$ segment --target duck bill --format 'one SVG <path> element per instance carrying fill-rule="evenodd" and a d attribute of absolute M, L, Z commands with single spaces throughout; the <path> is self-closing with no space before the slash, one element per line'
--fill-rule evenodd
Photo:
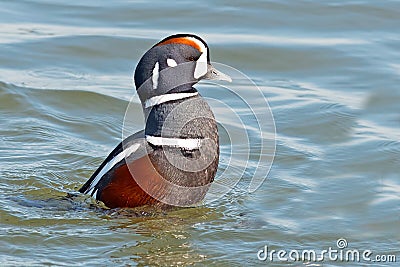
<path fill-rule="evenodd" d="M 201 78 L 208 80 L 220 80 L 225 81 L 232 82 L 232 78 L 228 75 L 223 73 L 216 69 L 210 64 L 207 64 L 207 73 Z"/>

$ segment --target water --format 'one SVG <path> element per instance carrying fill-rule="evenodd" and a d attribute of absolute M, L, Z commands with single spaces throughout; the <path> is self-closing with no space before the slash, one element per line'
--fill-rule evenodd
<path fill-rule="evenodd" d="M 257 252 L 265 246 L 276 250 L 337 248 L 336 240 L 346 238 L 349 249 L 372 250 L 374 254 L 396 255 L 400 262 L 400 179 L 399 175 L 400 151 L 400 68 L 399 1 L 218 1 L 187 1 L 183 3 L 132 1 L 111 1 L 100 6 L 97 1 L 81 1 L 77 4 L 48 0 L 4 1 L 0 5 L 0 121 L 0 204 L 0 266 L 111 266 L 188 265 L 235 266 L 265 264 L 257 259 Z M 107 211 L 85 196 L 66 197 L 67 193 L 74 194 L 120 140 L 124 113 L 133 92 L 131 74 L 142 54 L 162 37 L 178 32 L 191 32 L 202 36 L 210 44 L 212 60 L 229 65 L 243 72 L 255 81 L 269 101 L 276 123 L 276 156 L 268 178 L 256 192 L 250 194 L 239 186 L 222 198 L 203 207 L 177 210 L 163 214 L 143 216 L 127 210 Z M 245 164 L 242 156 L 233 149 L 232 161 L 238 166 Z M 326 260 L 315 265 L 333 266 L 345 265 L 345 262 Z M 224 146 L 221 152 L 222 168 L 227 160 L 228 152 Z M 138 115 L 137 130 L 142 128 L 142 118 Z M 292 265 L 314 265 L 306 260 Z M 251 99 L 253 92 L 242 90 L 243 94 Z M 284 261 L 275 260 L 274 265 L 286 265 Z M 375 263 L 395 267 L 396 263 Z M 233 171 L 225 177 L 238 175 Z"/>

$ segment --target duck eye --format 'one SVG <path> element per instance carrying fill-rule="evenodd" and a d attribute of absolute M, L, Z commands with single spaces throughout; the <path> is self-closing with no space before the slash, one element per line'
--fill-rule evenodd
<path fill-rule="evenodd" d="M 195 58 L 192 56 L 191 56 L 187 59 L 190 61 L 195 61 Z"/>

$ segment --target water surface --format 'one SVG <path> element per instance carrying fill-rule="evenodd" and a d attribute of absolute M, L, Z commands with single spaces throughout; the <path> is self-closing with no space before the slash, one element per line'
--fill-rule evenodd
<path fill-rule="evenodd" d="M 399 1 L 393 1 L 218 1 L 187 1 L 180 3 L 161 1 L 114 1 L 100 5 L 95 1 L 66 2 L 41 0 L 4 1 L 0 5 L 0 193 L 0 266 L 130 266 L 176 266 L 185 265 L 236 266 L 266 264 L 257 260 L 257 251 L 266 245 L 276 250 L 336 248 L 336 239 L 346 238 L 350 249 L 370 249 L 376 254 L 394 254 L 400 262 L 400 181 L 399 176 L 400 152 L 400 68 Z M 132 211 L 106 211 L 86 196 L 66 197 L 67 193 L 74 194 L 121 139 L 123 116 L 133 94 L 132 73 L 142 54 L 162 37 L 179 32 L 190 32 L 202 36 L 210 44 L 212 60 L 229 65 L 241 71 L 255 81 L 269 102 L 276 122 L 276 156 L 268 178 L 256 192 L 249 193 L 240 184 L 224 197 L 203 207 L 179 210 L 139 217 Z M 232 162 L 238 167 L 246 164 L 241 154 L 233 147 Z M 229 146 L 221 146 L 221 168 L 225 168 L 229 157 Z M 137 98 L 137 130 L 142 129 L 141 109 Z M 335 266 L 346 264 L 338 261 L 327 261 L 316 265 Z M 216 110 L 216 118 L 234 125 Z M 244 87 L 241 93 L 251 99 L 254 95 Z M 234 168 L 223 177 L 238 177 Z M 244 175 L 245 182 L 254 170 L 250 168 Z M 395 267 L 395 263 L 373 263 Z M 274 265 L 286 265 L 281 260 Z M 296 266 L 310 263 L 296 262 Z M 211 96 L 213 92 L 202 92 Z"/>

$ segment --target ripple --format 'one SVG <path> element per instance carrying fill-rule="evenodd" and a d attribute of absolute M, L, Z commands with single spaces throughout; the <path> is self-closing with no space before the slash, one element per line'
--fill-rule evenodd
<path fill-rule="evenodd" d="M 32 1 L 2 1 L 0 22 L 0 119 L 2 126 L 0 133 L 0 219 L 3 250 L 0 265 L 139 265 L 188 265 L 235 266 L 260 264 L 256 257 L 257 250 L 267 244 L 279 249 L 307 248 L 320 250 L 333 245 L 339 237 L 345 237 L 353 248 L 367 248 L 377 252 L 391 251 L 397 246 L 399 199 L 398 167 L 400 163 L 399 133 L 400 119 L 398 86 L 399 62 L 398 11 L 400 7 L 397 1 L 279 1 L 231 2 L 187 1 L 186 5 L 162 1 L 146 2 L 109 1 L 101 6 L 94 1 L 67 2 L 36 0 Z M 232 65 L 253 79 L 269 101 L 277 126 L 277 154 L 268 178 L 252 195 L 243 190 L 255 169 L 260 150 L 258 141 L 250 142 L 250 161 L 246 162 L 242 143 L 230 149 L 228 140 L 221 130 L 221 156 L 220 173 L 228 168 L 229 159 L 234 166 L 219 178 L 221 185 L 228 185 L 244 171 L 244 179 L 224 197 L 202 208 L 182 209 L 152 216 L 138 217 L 126 210 L 106 210 L 92 199 L 75 192 L 121 139 L 122 116 L 134 90 L 132 86 L 132 72 L 141 55 L 160 38 L 176 32 L 193 32 L 205 38 L 210 45 L 211 59 Z M 257 139 L 258 128 L 240 103 L 224 91 L 204 88 L 208 93 L 230 105 L 240 114 L 251 139 Z M 215 111 L 217 119 L 231 127 L 236 137 L 241 127 L 216 106 Z M 258 95 L 239 80 L 236 89 L 257 103 Z M 141 115 L 134 118 L 132 131 L 140 130 L 144 124 Z M 134 100 L 134 110 L 142 114 L 138 96 Z M 265 112 L 255 104 L 255 112 Z M 285 262 L 273 262 L 283 266 Z"/>

